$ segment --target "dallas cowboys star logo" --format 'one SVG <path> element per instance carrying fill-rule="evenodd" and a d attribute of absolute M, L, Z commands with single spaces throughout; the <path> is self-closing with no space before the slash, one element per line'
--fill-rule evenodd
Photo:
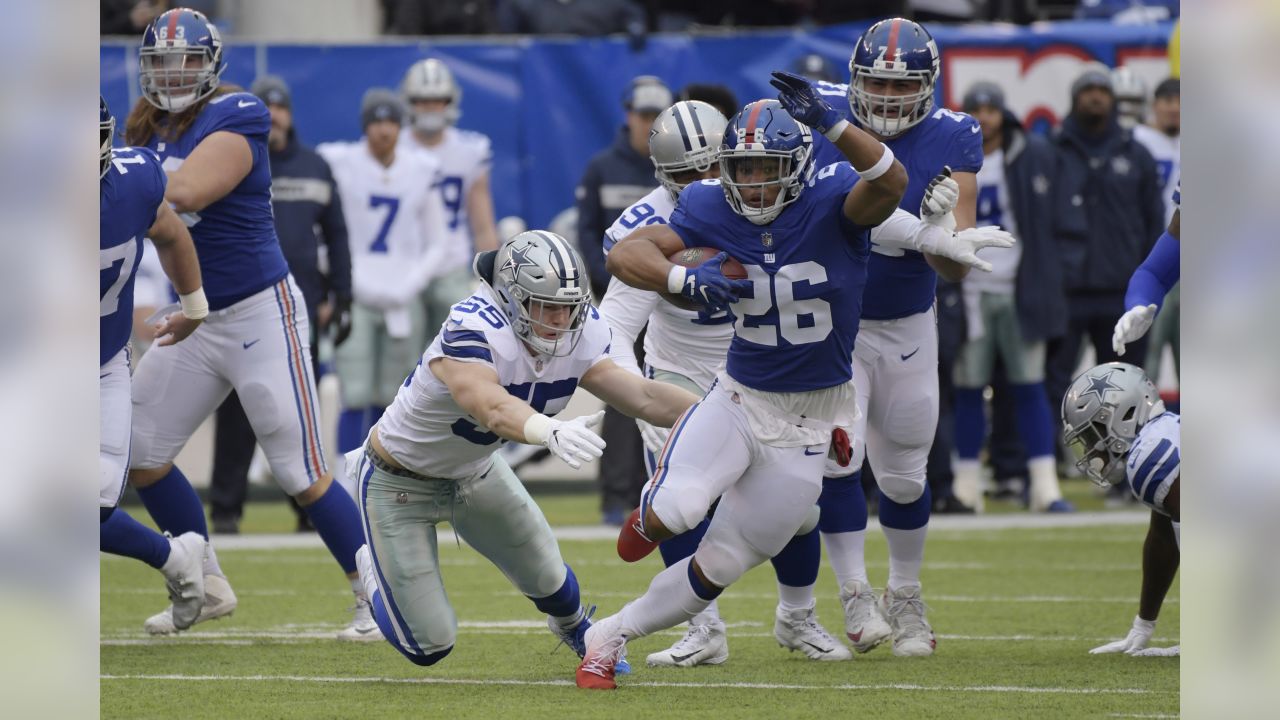
<path fill-rule="evenodd" d="M 532 267 L 536 267 L 537 263 L 527 257 L 530 246 L 527 245 L 521 248 L 514 248 L 504 264 L 499 271 L 505 273 L 510 271 L 510 277 L 514 280 L 518 275 L 521 268 L 527 266 Z"/>
<path fill-rule="evenodd" d="M 1105 402 L 1105 392 L 1109 390 L 1118 390 L 1123 389 L 1118 385 L 1110 382 L 1110 378 L 1117 370 L 1109 370 L 1105 374 L 1095 377 L 1089 378 L 1089 387 L 1080 393 L 1081 398 L 1087 395 L 1092 394 L 1096 395 L 1100 402 Z"/>

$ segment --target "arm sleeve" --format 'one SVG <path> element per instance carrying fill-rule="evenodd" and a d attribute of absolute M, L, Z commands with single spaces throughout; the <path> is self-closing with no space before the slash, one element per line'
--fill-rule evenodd
<path fill-rule="evenodd" d="M 613 333 L 610 355 L 616 364 L 633 373 L 642 374 L 634 353 L 634 343 L 640 332 L 645 326 L 659 299 L 656 293 L 631 287 L 614 278 L 610 282 L 604 299 L 600 306 L 600 312 L 604 317 Z"/>
<path fill-rule="evenodd" d="M 941 234 L 947 236 L 951 234 L 946 229 L 923 222 L 913 214 L 899 208 L 885 221 L 871 230 L 871 241 L 877 245 L 924 252 L 930 234 Z"/>
<path fill-rule="evenodd" d="M 327 278 L 329 289 L 339 298 L 352 299 L 351 257 L 348 236 L 340 195 L 327 163 L 322 159 L 324 178 L 331 188 L 329 202 L 321 214 L 320 223 L 323 239 L 328 251 L 329 272 Z"/>
<path fill-rule="evenodd" d="M 1178 282 L 1180 274 L 1180 242 L 1167 232 L 1161 235 L 1152 251 L 1137 269 L 1129 282 L 1125 298 L 1126 309 L 1153 304 L 1160 306 L 1169 290 Z"/>

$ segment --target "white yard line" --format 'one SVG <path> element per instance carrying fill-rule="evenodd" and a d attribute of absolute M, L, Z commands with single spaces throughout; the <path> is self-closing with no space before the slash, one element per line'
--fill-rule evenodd
<path fill-rule="evenodd" d="M 936 686 L 913 684 L 854 684 L 828 685 L 769 683 L 624 681 L 623 687 L 653 687 L 709 689 L 780 690 L 807 690 L 877 691 L 882 690 L 963 693 L 1003 693 L 1093 695 L 1149 695 L 1158 693 L 1145 688 L 1047 687 L 999 686 Z M 484 678 L 439 678 L 429 677 L 407 678 L 351 677 L 284 675 L 244 675 L 120 674 L 101 674 L 99 679 L 109 681 L 116 680 L 236 682 L 287 682 L 337 684 L 385 683 L 390 684 L 488 686 L 494 685 L 570 687 L 575 684 L 568 680 L 527 680 Z"/>

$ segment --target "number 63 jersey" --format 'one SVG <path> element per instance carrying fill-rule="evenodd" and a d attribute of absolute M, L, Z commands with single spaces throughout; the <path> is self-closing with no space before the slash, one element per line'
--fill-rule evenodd
<path fill-rule="evenodd" d="M 159 206 L 164 200 L 167 178 L 156 155 L 146 148 L 120 148 L 112 150 L 112 164 L 100 184 L 100 366 L 104 365 L 128 343 L 132 331 L 134 283 L 137 269 L 142 257 L 141 241 L 155 221 Z"/>
<path fill-rule="evenodd" d="M 852 352 L 860 318 L 870 245 L 869 228 L 854 224 L 843 213 L 843 201 L 859 178 L 848 163 L 834 163 L 816 170 L 798 198 L 768 225 L 755 225 L 731 209 L 718 180 L 703 180 L 684 189 L 669 224 L 688 247 L 707 246 L 725 251 L 744 265 L 753 288 L 731 307 L 736 317 L 726 368 L 729 376 L 749 388 L 775 393 L 812 391 L 848 383 L 852 376 Z"/>
<path fill-rule="evenodd" d="M 430 361 L 442 357 L 462 362 L 479 363 L 493 369 L 507 392 L 531 405 L 537 411 L 552 417 L 564 409 L 584 373 L 597 363 L 608 358 L 611 330 L 593 306 L 573 353 L 563 357 L 533 356 L 514 332 L 488 286 L 483 284 L 472 296 L 452 306 L 448 319 L 422 357 L 417 368 L 405 381 L 377 427 L 380 442 L 397 462 L 414 472 L 436 478 L 462 480 L 478 476 L 488 469 L 491 454 L 499 448 L 503 439 L 480 424 L 456 403 L 447 386 L 430 371 Z"/>

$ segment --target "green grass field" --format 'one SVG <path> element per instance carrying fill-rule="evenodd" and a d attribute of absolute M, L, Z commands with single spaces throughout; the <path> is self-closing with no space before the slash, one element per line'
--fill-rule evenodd
<path fill-rule="evenodd" d="M 1124 635 L 1135 612 L 1144 524 L 987 530 L 932 529 L 923 580 L 939 650 L 930 658 L 894 658 L 885 646 L 844 663 L 817 663 L 780 649 L 771 636 L 776 585 L 770 567 L 757 568 L 723 594 L 720 605 L 730 629 L 730 660 L 720 667 L 661 669 L 644 667 L 643 656 L 675 641 L 683 629 L 635 641 L 628 647 L 635 669 L 614 693 L 580 691 L 572 684 L 577 658 L 546 631 L 543 617 L 490 565 L 471 549 L 441 542 L 441 560 L 446 583 L 461 625 L 454 653 L 437 666 L 418 669 L 385 643 L 351 645 L 330 639 L 349 619 L 350 592 L 325 549 L 219 549 L 219 557 L 240 599 L 236 614 L 175 637 L 151 639 L 142 632 L 142 620 L 166 605 L 160 574 L 133 560 L 101 556 L 101 711 L 103 717 L 262 718 L 500 717 L 525 718 L 865 716 L 931 718 L 1176 717 L 1179 710 L 1178 659 L 1087 655 L 1089 648 Z M 608 614 L 642 592 L 661 564 L 656 555 L 633 567 L 615 558 L 612 539 L 561 541 L 562 552 L 579 576 L 585 600 Z M 554 526 L 583 525 L 598 519 L 591 496 L 539 498 Z M 292 520 L 281 503 L 251 505 L 242 530 L 255 533 L 288 529 Z M 842 621 L 833 576 L 825 566 L 818 585 L 818 616 L 839 635 Z M 1159 621 L 1157 644 L 1175 644 L 1180 632 L 1176 584 Z M 881 533 L 867 533 L 872 584 L 883 585 L 888 553 Z"/>

